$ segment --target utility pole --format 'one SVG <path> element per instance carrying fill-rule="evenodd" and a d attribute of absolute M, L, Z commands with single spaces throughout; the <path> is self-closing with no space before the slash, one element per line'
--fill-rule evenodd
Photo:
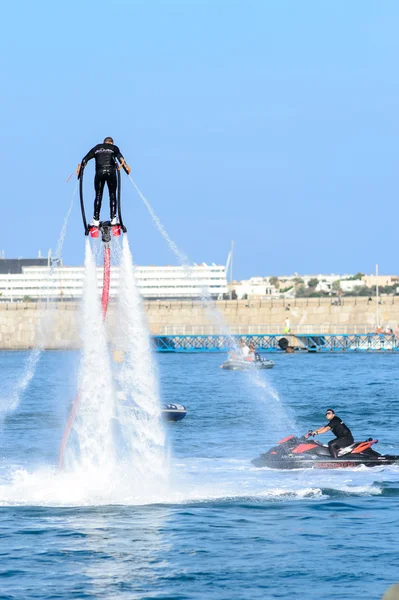
<path fill-rule="evenodd" d="M 379 326 L 379 295 L 378 276 L 378 264 L 376 264 L 376 328 L 380 327 Z"/>
<path fill-rule="evenodd" d="M 231 241 L 230 254 L 230 299 L 232 299 L 232 291 L 233 269 L 233 257 L 234 241 Z"/>

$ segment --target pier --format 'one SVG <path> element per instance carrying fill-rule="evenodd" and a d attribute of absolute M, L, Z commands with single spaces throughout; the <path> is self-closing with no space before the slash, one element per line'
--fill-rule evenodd
<path fill-rule="evenodd" d="M 333 304 L 330 299 L 316 298 L 295 299 L 288 304 L 283 300 L 260 301 L 256 303 L 244 301 L 220 301 L 207 308 L 202 302 L 177 301 L 144 303 L 149 329 L 154 341 L 155 349 L 162 352 L 225 352 L 231 344 L 232 337 L 237 340 L 243 337 L 248 341 L 252 341 L 261 352 L 280 352 L 279 340 L 284 336 L 290 346 L 299 350 L 319 352 L 335 351 L 397 351 L 399 343 L 395 336 L 375 334 L 376 326 L 375 304 L 366 298 L 345 298 L 340 306 Z M 81 312 L 79 303 L 71 302 L 35 303 L 31 302 L 15 303 L 0 302 L 0 349 L 26 350 L 38 344 L 47 349 L 72 349 L 80 347 Z M 382 298 L 379 308 L 380 323 L 398 333 L 399 315 L 399 296 Z M 113 338 L 117 317 L 116 304 L 111 301 L 106 322 L 107 333 L 116 345 L 119 341 Z M 211 323 L 208 308 L 217 311 L 221 321 Z M 287 317 L 289 318 L 291 333 L 285 336 L 284 329 Z"/>

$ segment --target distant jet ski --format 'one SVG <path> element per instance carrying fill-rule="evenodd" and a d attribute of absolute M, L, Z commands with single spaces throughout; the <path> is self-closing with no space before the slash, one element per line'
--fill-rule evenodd
<path fill-rule="evenodd" d="M 185 417 L 187 413 L 186 409 L 183 405 L 179 404 L 166 404 L 161 408 L 162 415 L 166 420 L 175 422 L 181 420 Z"/>
<path fill-rule="evenodd" d="M 362 442 L 356 442 L 347 447 L 340 449 L 337 459 L 332 457 L 328 447 L 315 440 L 310 440 L 307 436 L 299 437 L 291 435 L 279 441 L 277 446 L 273 446 L 270 450 L 251 461 L 253 465 L 260 468 L 265 467 L 277 469 L 317 468 L 321 469 L 352 468 L 361 465 L 372 467 L 399 463 L 399 455 L 382 455 L 375 451 L 371 446 L 379 441 L 371 438 Z"/>
<path fill-rule="evenodd" d="M 259 353 L 255 353 L 255 360 L 250 360 L 242 358 L 235 356 L 231 357 L 224 363 L 219 367 L 226 370 L 256 370 L 269 369 L 274 367 L 274 361 L 266 359 L 261 359 Z"/>

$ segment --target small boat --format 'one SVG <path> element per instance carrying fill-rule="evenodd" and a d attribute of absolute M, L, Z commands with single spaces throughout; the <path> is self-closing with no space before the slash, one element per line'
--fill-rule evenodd
<path fill-rule="evenodd" d="M 230 358 L 219 367 L 226 370 L 256 370 L 269 369 L 274 367 L 274 361 L 267 359 L 262 359 L 259 357 L 254 361 L 249 361 L 244 359 Z"/>
<path fill-rule="evenodd" d="M 164 404 L 161 410 L 162 415 L 165 420 L 172 421 L 176 422 L 181 420 L 185 417 L 187 413 L 186 409 L 183 405 L 179 404 Z"/>
<path fill-rule="evenodd" d="M 161 405 L 161 414 L 164 419 L 170 421 L 180 421 L 185 417 L 187 413 L 186 409 L 183 405 L 179 404 L 172 403 L 168 404 Z M 116 394 L 117 400 L 127 401 L 127 395 L 122 390 L 118 390 Z"/>

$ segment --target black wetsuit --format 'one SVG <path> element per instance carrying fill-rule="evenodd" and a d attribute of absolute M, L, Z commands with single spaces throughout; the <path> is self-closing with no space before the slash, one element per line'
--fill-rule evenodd
<path fill-rule="evenodd" d="M 332 456 L 336 457 L 339 449 L 346 447 L 354 443 L 354 439 L 352 434 L 350 430 L 343 422 L 339 417 L 335 415 L 328 423 L 327 426 L 331 428 L 332 431 L 336 438 L 328 442 L 329 449 Z"/>
<path fill-rule="evenodd" d="M 116 197 L 117 184 L 116 161 L 122 162 L 124 159 L 118 147 L 112 144 L 107 143 L 98 144 L 89 151 L 82 160 L 82 170 L 86 166 L 87 162 L 95 157 L 96 166 L 96 170 L 94 182 L 95 191 L 94 212 L 94 218 L 99 221 L 104 187 L 107 182 L 109 192 L 110 204 L 110 215 L 111 221 L 116 215 L 116 206 L 117 202 Z"/>

